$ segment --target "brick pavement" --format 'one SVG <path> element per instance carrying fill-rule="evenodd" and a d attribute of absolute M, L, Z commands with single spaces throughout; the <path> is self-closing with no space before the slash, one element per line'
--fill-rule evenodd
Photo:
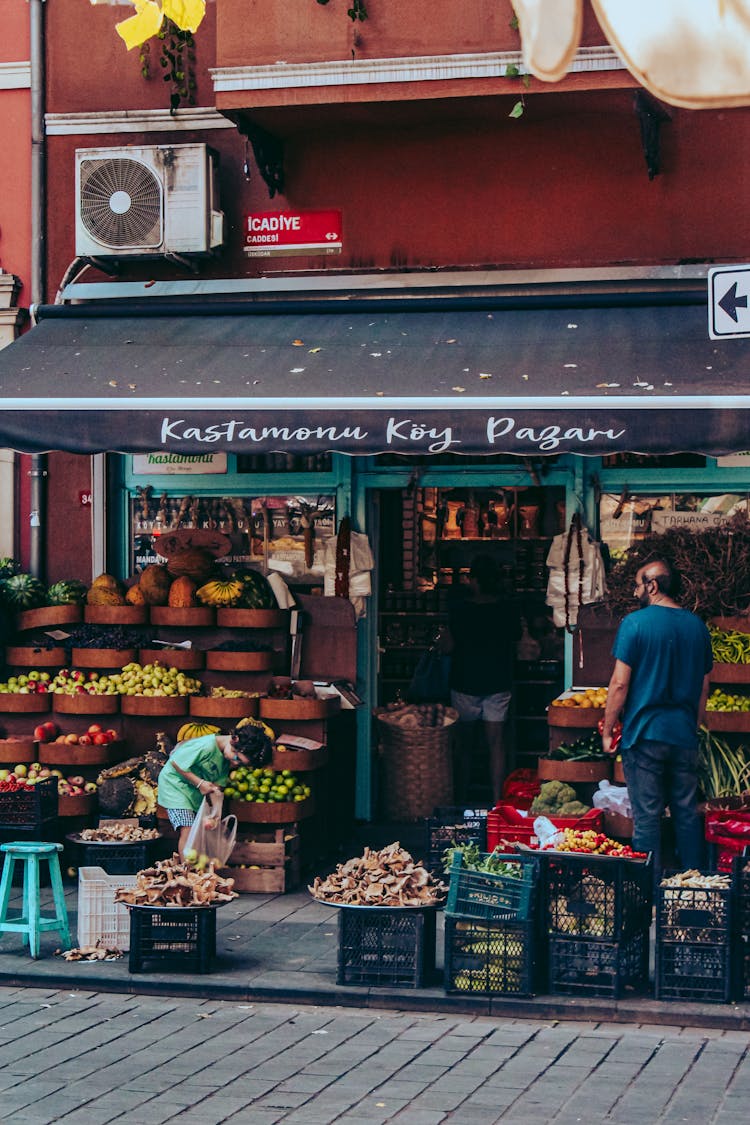
<path fill-rule="evenodd" d="M 407 1125 L 577 1125 L 582 1122 L 618 1125 L 745 1125 L 750 1094 L 750 1034 L 745 1032 L 590 1021 L 524 1020 L 486 1016 L 243 1002 L 228 1000 L 123 995 L 84 990 L 0 986 L 0 1119 L 32 1125 L 104 1125 L 126 1121 L 135 1125 L 277 1125 L 381 1125 L 392 1121 Z"/>

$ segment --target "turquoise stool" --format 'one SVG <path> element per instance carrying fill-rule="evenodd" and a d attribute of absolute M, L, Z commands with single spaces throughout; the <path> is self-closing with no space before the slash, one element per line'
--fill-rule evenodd
<path fill-rule="evenodd" d="M 14 842 L 0 845 L 0 851 L 6 854 L 0 884 L 0 937 L 7 932 L 23 933 L 24 943 L 28 941 L 31 957 L 38 958 L 40 954 L 40 935 L 42 931 L 56 930 L 59 934 L 65 949 L 70 948 L 71 940 L 58 854 L 63 850 L 63 845 L 58 843 L 32 842 Z M 48 862 L 55 909 L 55 917 L 42 917 L 40 913 L 40 891 L 39 868 L 40 859 Z M 23 898 L 23 908 L 20 916 L 7 921 L 7 915 L 16 860 L 24 863 Z"/>

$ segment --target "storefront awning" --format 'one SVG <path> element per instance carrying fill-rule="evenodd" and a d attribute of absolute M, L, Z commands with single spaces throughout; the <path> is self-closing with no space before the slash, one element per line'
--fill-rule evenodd
<path fill-rule="evenodd" d="M 0 353 L 0 446 L 21 451 L 232 453 L 284 452 L 516 454 L 520 455 L 694 452 L 714 455 L 750 450 L 750 339 L 709 340 L 705 303 L 590 307 L 524 307 L 433 299 L 241 306 L 126 308 L 100 303 L 42 308 L 38 325 Z"/>

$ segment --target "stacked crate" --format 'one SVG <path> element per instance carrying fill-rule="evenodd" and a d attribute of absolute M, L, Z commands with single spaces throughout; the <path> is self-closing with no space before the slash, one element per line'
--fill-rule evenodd
<path fill-rule="evenodd" d="M 656 960 L 656 999 L 669 1000 L 727 1003 L 734 997 L 734 889 L 730 886 L 661 886 L 657 893 Z"/>
<path fill-rule="evenodd" d="M 437 877 L 441 878 L 445 875 L 444 859 L 446 851 L 452 847 L 467 845 L 475 845 L 482 852 L 486 851 L 486 842 L 488 810 L 449 806 L 435 807 L 431 817 L 425 818 L 425 828 L 426 832 L 425 851 L 427 858 L 424 865 Z"/>
<path fill-rule="evenodd" d="M 449 993 L 465 994 L 530 996 L 534 993 L 537 961 L 536 898 L 538 875 L 538 860 L 534 857 L 507 856 L 502 858 L 519 866 L 519 878 L 462 869 L 462 854 L 455 852 L 450 873 L 450 885 L 445 914 L 444 988 Z"/>
<path fill-rule="evenodd" d="M 234 890 L 241 893 L 261 893 L 272 894 L 290 892 L 298 886 L 300 875 L 299 836 L 293 827 L 268 825 L 268 830 L 245 834 L 236 842 L 226 868 L 220 874 L 234 879 Z"/>
<path fill-rule="evenodd" d="M 735 857 L 733 867 L 734 889 L 737 915 L 736 940 L 736 999 L 750 1000 L 750 849 L 741 856 Z"/>
<path fill-rule="evenodd" d="M 643 989 L 648 985 L 649 934 L 652 911 L 652 862 L 599 855 L 543 852 L 544 921 L 547 938 L 548 992 L 557 995 L 586 995 L 619 998 L 626 988 Z"/>

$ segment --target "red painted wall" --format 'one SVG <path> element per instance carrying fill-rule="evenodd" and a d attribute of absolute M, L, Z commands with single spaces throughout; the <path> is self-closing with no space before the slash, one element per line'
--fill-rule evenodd
<path fill-rule="evenodd" d="M 29 299 L 28 288 L 30 265 L 30 97 L 28 89 L 0 89 L 0 199 L 0 266 L 5 272 L 15 274 L 21 279 L 23 287 L 18 300 L 19 305 L 27 304 Z M 3 33 L 0 37 L 0 63 L 29 63 L 28 5 L 27 0 L 4 0 L 2 20 Z"/>

